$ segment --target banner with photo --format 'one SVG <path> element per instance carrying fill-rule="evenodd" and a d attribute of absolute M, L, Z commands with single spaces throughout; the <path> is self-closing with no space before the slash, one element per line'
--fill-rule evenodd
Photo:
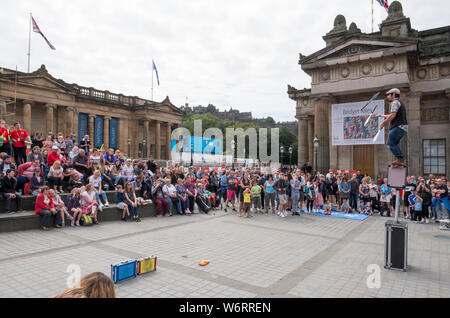
<path fill-rule="evenodd" d="M 379 126 L 384 119 L 375 117 L 376 114 L 384 114 L 385 106 L 384 100 L 375 100 L 368 105 L 364 110 L 360 110 L 367 104 L 367 101 L 332 105 L 332 146 L 355 145 L 380 144 L 385 144 L 385 137 L 384 130 L 377 135 Z M 373 111 L 373 115 L 366 126 L 364 124 Z"/>

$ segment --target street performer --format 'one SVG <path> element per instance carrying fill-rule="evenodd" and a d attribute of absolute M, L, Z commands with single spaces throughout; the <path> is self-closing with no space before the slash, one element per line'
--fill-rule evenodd
<path fill-rule="evenodd" d="M 403 154 L 399 146 L 400 141 L 404 135 L 408 133 L 408 125 L 407 121 L 406 108 L 404 104 L 400 99 L 400 90 L 396 88 L 393 88 L 386 93 L 387 97 L 390 102 L 390 114 L 388 115 L 377 114 L 376 118 L 377 117 L 382 117 L 386 119 L 380 124 L 380 131 L 384 126 L 385 128 L 389 122 L 390 124 L 390 130 L 387 142 L 388 147 L 396 158 L 391 164 L 396 165 L 405 166 L 405 159 Z"/>

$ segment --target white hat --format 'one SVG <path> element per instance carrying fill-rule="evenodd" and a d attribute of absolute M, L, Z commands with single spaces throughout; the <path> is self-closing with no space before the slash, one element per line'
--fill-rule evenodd
<path fill-rule="evenodd" d="M 400 95 L 400 90 L 396 88 L 393 88 L 387 92 L 386 91 L 386 95 L 393 94 Z"/>
<path fill-rule="evenodd" d="M 52 146 L 52 150 L 57 150 L 60 149 L 56 146 Z"/>

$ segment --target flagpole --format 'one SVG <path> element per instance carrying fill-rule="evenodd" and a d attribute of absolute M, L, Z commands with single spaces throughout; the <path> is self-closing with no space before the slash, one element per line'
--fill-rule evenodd
<path fill-rule="evenodd" d="M 29 36 L 28 55 L 27 53 L 28 57 L 28 74 L 30 71 L 30 55 L 31 39 L 31 31 L 32 17 L 32 13 L 30 13 L 30 17 L 29 30 Z"/>
<path fill-rule="evenodd" d="M 374 11 L 373 0 L 372 1 L 372 34 L 373 32 L 374 18 Z"/>
<path fill-rule="evenodd" d="M 153 64 L 152 65 L 152 82 L 151 97 L 151 101 L 153 101 L 153 75 L 154 71 L 153 68 Z M 153 63 L 153 60 L 152 62 Z"/>

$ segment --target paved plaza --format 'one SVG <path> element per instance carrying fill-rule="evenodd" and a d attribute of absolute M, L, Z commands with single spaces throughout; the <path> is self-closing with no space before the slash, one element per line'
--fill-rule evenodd
<path fill-rule="evenodd" d="M 450 293 L 450 232 L 439 231 L 439 225 L 409 223 L 408 272 L 384 269 L 384 239 L 386 218 L 374 216 L 362 221 L 358 221 L 317 216 L 290 216 L 283 219 L 274 215 L 257 215 L 253 219 L 240 218 L 229 212 L 213 211 L 208 215 L 203 214 L 143 219 L 141 223 L 106 222 L 98 226 L 56 229 L 46 232 L 39 230 L 0 234 L 0 297 L 52 297 L 66 289 L 66 282 L 70 274 L 67 270 L 70 264 L 80 265 L 82 275 L 97 271 L 110 275 L 110 265 L 130 258 L 140 258 L 154 255 L 158 256 L 157 271 L 117 284 L 116 289 L 117 297 L 186 297 L 190 298 L 209 297 L 231 298 L 322 297 L 448 297 Z M 367 270 L 372 263 L 380 267 L 380 288 L 368 288 L 367 282 L 373 273 Z M 210 260 L 210 264 L 203 268 L 197 264 L 203 260 Z"/>

